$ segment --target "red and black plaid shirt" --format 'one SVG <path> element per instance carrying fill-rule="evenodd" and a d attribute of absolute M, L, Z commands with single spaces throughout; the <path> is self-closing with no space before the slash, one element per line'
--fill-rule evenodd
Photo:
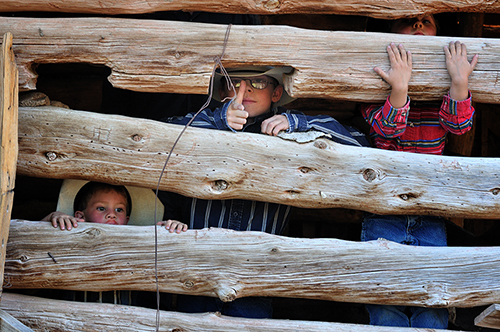
<path fill-rule="evenodd" d="M 469 92 L 469 98 L 463 101 L 452 100 L 448 95 L 444 96 L 440 109 L 436 103 L 410 103 L 409 97 L 405 106 L 401 108 L 393 108 L 388 97 L 384 105 L 363 105 L 361 111 L 364 118 L 371 126 L 370 134 L 373 140 L 374 146 L 381 149 L 440 155 L 443 151 L 447 132 L 459 135 L 463 134 L 471 129 L 474 110 L 471 104 L 471 96 Z"/>

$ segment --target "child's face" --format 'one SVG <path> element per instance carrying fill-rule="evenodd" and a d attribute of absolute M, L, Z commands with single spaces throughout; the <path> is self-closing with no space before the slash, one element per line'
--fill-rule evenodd
<path fill-rule="evenodd" d="M 109 191 L 98 191 L 90 200 L 85 210 L 75 212 L 75 217 L 83 218 L 88 222 L 92 222 L 104 224 L 125 225 L 129 222 L 129 218 L 126 213 L 127 201 L 125 197 L 113 190 Z"/>
<path fill-rule="evenodd" d="M 245 109 L 249 113 L 249 117 L 252 118 L 261 115 L 270 111 L 272 103 L 280 100 L 283 92 L 283 87 L 280 85 L 276 86 L 276 82 L 273 78 L 263 75 L 259 76 L 247 78 L 231 77 L 233 83 L 241 80 L 245 80 L 246 85 L 242 103 Z M 260 82 L 266 81 L 269 82 L 264 89 L 259 89 L 252 86 L 251 80 L 261 80 Z M 227 97 L 232 98 L 233 94 L 233 91 L 226 91 L 226 84 L 223 84 L 223 91 L 219 91 L 223 99 Z M 236 88 L 237 93 L 240 88 Z"/>
<path fill-rule="evenodd" d="M 434 36 L 437 34 L 437 28 L 436 23 L 432 15 L 422 15 L 417 17 L 411 18 L 405 18 L 397 20 L 392 24 L 391 32 L 401 34 L 421 35 Z"/>

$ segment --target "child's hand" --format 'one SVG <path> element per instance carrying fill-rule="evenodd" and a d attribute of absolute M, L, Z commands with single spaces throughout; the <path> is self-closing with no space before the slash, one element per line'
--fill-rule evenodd
<path fill-rule="evenodd" d="M 245 111 L 242 103 L 246 88 L 246 81 L 242 80 L 236 97 L 229 106 L 227 112 L 227 118 L 228 124 L 232 129 L 237 130 L 241 130 L 246 123 L 248 116 L 248 112 Z"/>
<path fill-rule="evenodd" d="M 261 133 L 273 136 L 277 136 L 279 132 L 283 130 L 287 130 L 289 127 L 289 123 L 287 118 L 285 115 L 279 114 L 281 115 L 275 115 L 263 121 L 261 125 Z"/>
<path fill-rule="evenodd" d="M 452 99 L 460 101 L 468 98 L 468 78 L 474 69 L 478 61 L 478 55 L 474 55 L 470 64 L 467 59 L 467 54 L 466 45 L 457 41 L 455 42 L 450 42 L 449 46 L 444 47 L 447 70 L 451 78 L 450 95 Z"/>
<path fill-rule="evenodd" d="M 389 56 L 391 67 L 386 73 L 380 67 L 375 67 L 374 71 L 380 76 L 389 84 L 391 85 L 392 91 L 390 97 L 390 102 L 393 107 L 400 108 L 404 106 L 407 102 L 408 84 L 411 77 L 412 65 L 412 55 L 410 51 L 406 51 L 403 45 L 396 46 L 393 42 L 387 48 L 387 52 Z"/>
<path fill-rule="evenodd" d="M 183 231 L 185 232 L 188 228 L 189 227 L 185 224 L 179 221 L 175 220 L 168 220 L 166 221 L 161 221 L 157 223 L 157 225 L 164 226 L 171 233 L 175 233 L 173 232 L 180 233 Z"/>
<path fill-rule="evenodd" d="M 74 227 L 78 227 L 78 222 L 84 222 L 85 220 L 81 218 L 77 218 L 57 211 L 51 213 L 47 216 L 42 219 L 42 221 L 49 221 L 52 223 L 53 227 L 57 228 L 59 226 L 61 230 L 65 229 L 70 230 Z"/>

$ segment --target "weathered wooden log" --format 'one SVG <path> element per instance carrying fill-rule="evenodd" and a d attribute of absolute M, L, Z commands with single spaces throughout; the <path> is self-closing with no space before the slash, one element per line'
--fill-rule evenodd
<path fill-rule="evenodd" d="M 214 296 L 226 301 L 249 296 L 263 296 L 319 299 L 343 302 L 411 305 L 437 307 L 468 307 L 497 303 L 500 299 L 500 247 L 423 247 L 407 246 L 383 240 L 364 242 L 353 242 L 334 239 L 306 239 L 282 237 L 261 232 L 240 232 L 223 229 L 190 230 L 181 234 L 173 234 L 158 225 L 158 271 L 159 289 L 163 292 Z M 112 290 L 137 290 L 156 291 L 154 226 L 119 226 L 119 230 L 109 225 L 82 223 L 71 231 L 56 230 L 47 222 L 13 221 L 7 246 L 5 274 L 13 288 L 31 289 L 38 288 L 103 291 Z"/>
<path fill-rule="evenodd" d="M 500 304 L 493 304 L 483 311 L 479 316 L 475 318 L 474 323 L 475 325 L 483 327 L 496 329 L 500 329 Z"/>
<path fill-rule="evenodd" d="M 16 319 L 5 311 L 0 309 L 0 322 L 2 329 L 2 331 L 11 332 L 33 332 L 33 330 L 27 327 L 21 323 Z"/>
<path fill-rule="evenodd" d="M 328 14 L 361 15 L 384 19 L 396 18 L 413 15 L 448 12 L 471 12 L 500 13 L 500 6 L 498 1 L 488 0 L 456 1 L 451 0 L 406 2 L 402 1 L 382 1 L 375 0 L 359 2 L 351 0 L 335 1 L 308 0 L 300 1 L 284 0 L 280 1 L 272 0 L 263 0 L 241 1 L 233 0 L 224 2 L 196 0 L 170 1 L 153 0 L 146 2 L 136 2 L 128 0 L 114 1 L 76 1 L 20 0 L 5 0 L 0 3 L 0 12 L 34 11 L 100 14 L 107 14 L 111 15 L 122 14 L 148 13 L 152 12 L 180 10 L 185 11 L 200 11 L 222 13 L 261 14 L 302 14 L 306 13 L 317 14 Z"/>
<path fill-rule="evenodd" d="M 497 219 L 500 212 L 500 162 L 493 158 L 462 158 L 406 153 L 342 145 L 323 138 L 302 144 L 260 134 L 238 133 L 196 128 L 188 128 L 173 152 L 159 186 L 161 190 L 173 191 L 188 196 L 209 199 L 227 199 L 236 198 L 268 201 L 306 208 L 322 208 L 341 207 L 383 214 L 429 214 L 446 216 Z M 18 174 L 35 177 L 87 179 L 156 189 L 168 153 L 184 126 L 141 119 L 49 107 L 20 108 L 19 123 L 19 147 Z"/>
<path fill-rule="evenodd" d="M 0 280 L 3 284 L 3 273 L 6 247 L 3 244 L 7 242 L 8 236 L 13 202 L 16 173 L 16 168 L 18 153 L 18 73 L 14 58 L 14 54 L 12 50 L 12 34 L 6 33 L 3 38 L 0 61 L 0 242 L 2 243 L 0 250 Z"/>
<path fill-rule="evenodd" d="M 149 332 L 154 331 L 156 324 L 156 310 L 130 306 L 122 306 L 107 304 L 72 302 L 46 299 L 10 293 L 5 293 L 0 304 L 1 308 L 37 331 L 63 331 L 67 332 L 90 331 L 112 332 L 116 331 L 131 332 Z M 323 332 L 327 331 L 346 332 L 425 332 L 418 328 L 382 327 L 355 324 L 290 320 L 250 319 L 224 316 L 214 313 L 192 314 L 179 313 L 170 311 L 160 311 L 160 331 L 210 332 L 214 331 L 225 332 L 280 332 L 284 331 Z M 445 330 L 424 329 L 428 332 Z"/>
<path fill-rule="evenodd" d="M 111 68 L 110 82 L 116 87 L 138 91 L 207 94 L 215 57 L 222 55 L 226 25 L 144 20 L 101 18 L 66 18 L 50 19 L 4 18 L 0 19 L 0 33 L 11 31 L 14 36 L 14 49 L 20 72 L 20 90 L 36 89 L 36 74 L 34 70 L 37 64 L 79 62 L 105 65 Z M 325 98 L 356 101 L 384 101 L 391 88 L 373 70 L 373 66 L 390 67 L 386 47 L 390 42 L 403 43 L 413 54 L 413 72 L 409 88 L 409 94 L 413 100 L 439 100 L 449 89 L 450 79 L 446 69 L 443 47 L 457 39 L 446 37 L 429 37 L 392 34 L 308 30 L 283 26 L 232 26 L 222 64 L 228 68 L 247 64 L 260 65 L 291 66 L 296 70 L 285 81 L 285 88 L 296 98 Z M 469 54 L 480 54 L 480 60 L 469 80 L 469 86 L 476 102 L 499 103 L 498 82 L 500 71 L 500 39 L 460 38 L 467 45 Z"/>

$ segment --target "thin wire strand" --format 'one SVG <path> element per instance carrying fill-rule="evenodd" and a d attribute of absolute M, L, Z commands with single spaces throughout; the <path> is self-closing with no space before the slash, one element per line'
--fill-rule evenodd
<path fill-rule="evenodd" d="M 221 61 L 225 53 L 226 48 L 232 24 L 229 24 L 226 30 L 222 52 L 220 56 L 214 59 L 215 63 L 211 75 L 209 87 L 209 94 L 207 100 L 204 104 L 194 115 L 190 120 L 183 128 L 181 132 L 180 132 L 171 148 L 160 174 L 157 185 L 155 194 L 156 196 L 154 208 L 155 241 L 155 271 L 156 293 L 157 306 L 156 319 L 156 332 L 159 332 L 160 320 L 160 296 L 158 274 L 158 242 L 157 219 L 157 200 L 161 181 L 164 175 L 166 176 L 166 168 L 174 149 L 179 141 L 181 137 L 194 120 L 198 114 L 209 106 L 213 93 L 213 86 L 214 78 L 217 67 L 220 67 L 221 71 L 226 78 L 230 85 L 231 84 L 230 88 L 235 91 L 234 87 L 225 68 L 223 66 Z M 233 96 L 237 96 L 235 92 Z"/>

